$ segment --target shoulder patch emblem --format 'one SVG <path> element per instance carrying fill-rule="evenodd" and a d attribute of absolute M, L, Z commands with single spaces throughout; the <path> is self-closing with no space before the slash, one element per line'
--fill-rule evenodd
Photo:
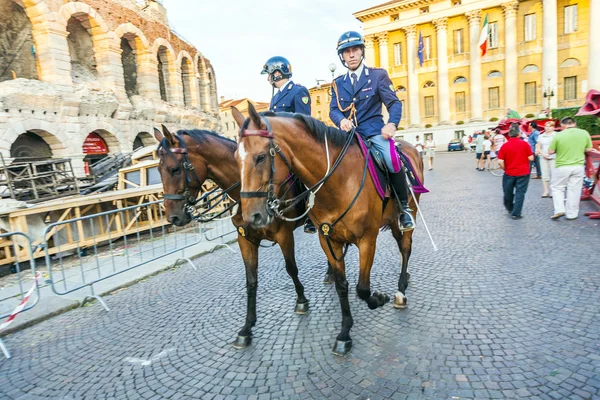
<path fill-rule="evenodd" d="M 301 98 L 301 99 L 304 104 L 308 104 L 309 98 L 310 97 L 305 96 Z"/>
<path fill-rule="evenodd" d="M 392 92 L 396 91 L 395 90 L 393 84 L 390 84 L 389 87 Z"/>

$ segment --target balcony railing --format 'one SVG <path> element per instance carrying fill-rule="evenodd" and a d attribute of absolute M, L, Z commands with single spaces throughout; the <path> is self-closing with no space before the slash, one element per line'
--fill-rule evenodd
<path fill-rule="evenodd" d="M 539 49 L 541 51 L 543 44 L 543 39 L 539 38 L 533 40 L 520 42 L 517 45 L 517 52 L 521 52 L 538 50 Z"/>
<path fill-rule="evenodd" d="M 468 52 L 463 52 L 465 53 L 454 54 L 448 57 L 448 63 L 450 64 L 469 61 L 470 57 L 470 53 Z"/>

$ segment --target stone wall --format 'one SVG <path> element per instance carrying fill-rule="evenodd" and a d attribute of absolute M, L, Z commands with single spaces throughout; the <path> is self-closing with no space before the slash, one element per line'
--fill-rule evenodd
<path fill-rule="evenodd" d="M 70 157 L 79 174 L 83 173 L 83 140 L 93 131 L 103 138 L 111 153 L 131 151 L 135 141 L 151 144 L 153 128 L 165 123 L 171 130 L 196 128 L 213 129 L 219 126 L 216 79 L 212 65 L 199 51 L 169 29 L 165 10 L 160 4 L 150 0 L 141 5 L 135 0 L 88 0 L 84 2 L 55 0 L 0 0 L 0 27 L 26 26 L 20 30 L 31 37 L 34 53 L 18 51 L 23 67 L 20 71 L 35 71 L 28 74 L 20 72 L 0 82 L 0 151 L 5 158 L 11 159 L 11 146 L 19 136 L 25 133 L 37 135 L 49 145 L 53 157 Z M 9 40 L 3 39 L 3 29 L 0 33 L 0 46 L 8 47 Z M 0 56 L 0 69 L 7 60 L 4 51 Z M 159 81 L 159 56 L 161 62 L 162 82 Z M 161 100 L 161 82 L 165 93 Z"/>

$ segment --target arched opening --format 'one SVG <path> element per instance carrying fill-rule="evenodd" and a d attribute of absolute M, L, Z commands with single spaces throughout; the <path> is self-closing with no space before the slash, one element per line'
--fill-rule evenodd
<path fill-rule="evenodd" d="M 560 68 L 576 67 L 581 65 L 581 64 L 578 59 L 574 58 L 569 58 L 567 59 L 566 59 L 561 63 Z"/>
<path fill-rule="evenodd" d="M 8 0 L 1 0 L 0 6 L 0 81 L 10 80 L 15 78 L 38 79 L 36 58 L 35 53 L 35 47 L 32 35 L 32 25 L 23 8 L 15 2 Z"/>
<path fill-rule="evenodd" d="M 488 73 L 487 78 L 495 78 L 502 77 L 502 76 L 501 72 L 495 70 Z"/>
<path fill-rule="evenodd" d="M 430 88 L 435 87 L 435 84 L 431 81 L 427 81 L 423 86 L 423 88 Z"/>
<path fill-rule="evenodd" d="M 455 78 L 453 82 L 454 84 L 467 83 L 467 79 L 463 76 L 459 76 Z"/>
<path fill-rule="evenodd" d="M 530 73 L 539 72 L 539 68 L 536 65 L 532 64 L 528 64 L 530 65 L 526 65 L 522 70 L 522 73 Z"/>
<path fill-rule="evenodd" d="M 169 98 L 167 90 L 167 85 L 169 81 L 169 64 L 168 49 L 164 46 L 160 46 L 158 52 L 157 56 L 158 60 L 158 73 L 159 81 L 160 95 L 162 100 L 168 102 Z"/>
<path fill-rule="evenodd" d="M 211 110 L 209 111 L 217 112 L 218 110 L 218 98 L 217 93 L 216 78 L 212 66 L 211 66 L 209 71 L 208 72 L 209 90 L 210 94 L 210 98 Z"/>
<path fill-rule="evenodd" d="M 83 83 L 96 80 L 97 74 L 97 67 L 92 38 L 89 18 L 85 14 L 80 17 L 72 16 L 67 23 L 69 53 L 71 58 L 72 76 L 74 83 Z"/>
<path fill-rule="evenodd" d="M 11 146 L 10 151 L 10 156 L 16 162 L 34 161 L 38 160 L 47 159 L 52 157 L 52 150 L 49 144 L 39 135 L 30 131 L 28 131 L 18 136 Z"/>
<path fill-rule="evenodd" d="M 139 94 L 137 76 L 138 78 L 137 55 L 137 51 L 135 41 L 131 38 L 123 37 L 121 40 L 121 48 L 122 52 L 121 57 L 124 75 L 125 88 L 128 98 Z"/>
<path fill-rule="evenodd" d="M 206 69 L 205 62 L 203 58 L 198 58 L 198 89 L 200 100 L 200 110 L 205 111 L 210 110 L 210 102 L 209 97 L 207 94 L 207 90 L 208 86 Z"/>
<path fill-rule="evenodd" d="M 191 84 L 193 69 L 190 60 L 184 56 L 181 61 L 181 74 L 182 86 L 183 90 L 184 104 L 186 107 L 190 107 L 193 105 L 192 98 Z"/>
<path fill-rule="evenodd" d="M 85 155 L 84 160 L 84 164 L 91 166 L 111 154 L 119 151 L 120 145 L 118 140 L 115 135 L 103 129 L 98 129 L 89 133 L 85 139 L 82 146 L 82 153 Z"/>
<path fill-rule="evenodd" d="M 403 86 L 401 85 L 397 87 L 396 90 L 398 92 L 406 92 L 406 88 Z"/>
<path fill-rule="evenodd" d="M 146 132 L 139 132 L 135 139 L 134 138 L 133 149 L 134 151 L 140 148 L 150 146 L 155 146 L 157 143 L 153 136 L 150 133 Z"/>

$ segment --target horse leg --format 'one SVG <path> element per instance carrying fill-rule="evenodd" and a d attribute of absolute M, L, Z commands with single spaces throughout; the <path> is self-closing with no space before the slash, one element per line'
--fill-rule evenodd
<path fill-rule="evenodd" d="M 329 261 L 328 263 L 328 267 L 325 278 L 324 277 L 323 283 L 326 284 L 331 284 L 335 282 L 335 278 L 332 265 Z"/>
<path fill-rule="evenodd" d="M 342 257 L 338 262 L 332 255 L 325 239 L 320 234 L 320 239 L 321 245 L 328 259 L 329 264 L 333 267 L 333 275 L 335 279 L 335 285 L 341 307 L 342 315 L 342 328 L 336 339 L 336 341 L 332 350 L 333 354 L 340 356 L 344 356 L 350 352 L 352 347 L 352 341 L 350 335 L 350 331 L 353 325 L 353 320 L 350 309 L 348 296 L 349 290 L 345 272 L 345 263 Z M 331 246 L 336 257 L 341 257 L 343 253 L 342 245 L 331 241 Z"/>
<path fill-rule="evenodd" d="M 258 246 L 238 235 L 238 241 L 246 271 L 247 303 L 247 312 L 245 325 L 239 332 L 237 337 L 232 346 L 239 349 L 248 347 L 251 343 L 252 339 L 252 334 L 251 330 L 256 322 L 256 300 L 258 281 Z"/>
<path fill-rule="evenodd" d="M 282 234 L 278 235 L 277 241 L 283 253 L 287 272 L 293 281 L 297 295 L 295 310 L 296 314 L 307 314 L 309 307 L 309 302 L 304 293 L 304 287 L 301 283 L 298 277 L 298 270 L 295 258 L 295 244 L 293 234 L 293 232 L 289 230 L 282 230 Z"/>
<path fill-rule="evenodd" d="M 376 246 L 376 234 L 375 237 L 363 237 L 358 244 L 360 260 L 360 264 L 359 277 L 356 289 L 358 296 L 365 301 L 370 309 L 375 309 L 384 305 L 390 300 L 388 295 L 381 293 L 375 292 L 371 295 L 370 282 L 370 274 L 374 258 Z"/>
<path fill-rule="evenodd" d="M 408 268 L 408 264 L 412 249 L 412 237 L 413 231 L 408 231 L 402 232 L 395 220 L 390 226 L 392 231 L 393 236 L 397 242 L 401 255 L 401 271 L 398 283 L 398 291 L 395 296 L 394 301 L 394 307 L 398 309 L 402 309 L 407 307 L 407 298 L 405 294 L 409 279 Z"/>

